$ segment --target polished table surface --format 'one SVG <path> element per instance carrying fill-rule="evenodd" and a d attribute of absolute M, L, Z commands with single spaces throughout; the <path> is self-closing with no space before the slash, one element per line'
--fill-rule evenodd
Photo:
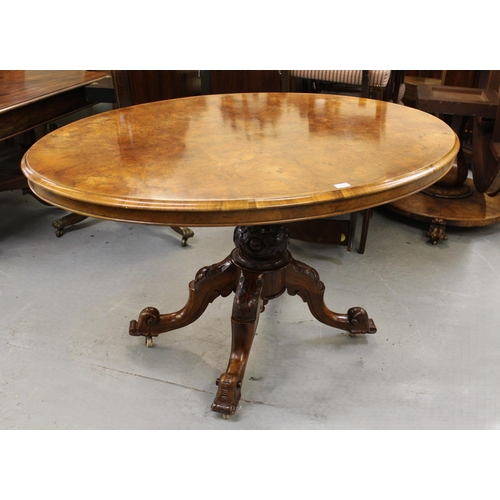
<path fill-rule="evenodd" d="M 216 297 L 234 294 L 231 322 L 232 340 L 228 367 L 215 384 L 219 387 L 211 409 L 228 418 L 236 412 L 240 400 L 244 374 L 259 318 L 268 301 L 286 292 L 305 300 L 313 316 L 324 324 L 356 334 L 376 333 L 376 326 L 362 307 L 351 307 L 345 315 L 330 311 L 323 301 L 325 287 L 314 268 L 295 260 L 287 249 L 289 237 L 284 222 L 309 219 L 364 209 L 394 200 L 427 187 L 445 174 L 450 168 L 459 148 L 457 137 L 443 121 L 423 112 L 379 101 L 329 95 L 273 93 L 199 96 L 141 105 L 109 112 L 70 124 L 41 139 L 23 157 L 22 168 L 33 191 L 45 201 L 78 213 L 122 221 L 191 226 L 235 226 L 233 251 L 223 261 L 201 268 L 189 286 L 189 297 L 185 306 L 177 312 L 162 314 L 154 307 L 147 307 L 130 323 L 129 334 L 144 337 L 150 347 L 155 336 L 194 323 Z"/>
<path fill-rule="evenodd" d="M 165 101 L 120 109 L 75 122 L 42 138 L 23 159 L 23 169 L 31 188 L 38 196 L 55 205 L 81 214 L 118 220 L 175 225 L 214 226 L 271 223 L 314 218 L 359 210 L 392 201 L 429 186 L 447 172 L 458 148 L 458 140 L 449 127 L 429 114 L 386 102 L 346 97 L 311 94 L 262 93 L 201 96 Z"/>
<path fill-rule="evenodd" d="M 64 70 L 1 70 L 0 75 L 0 140 L 11 137 L 88 106 L 92 104 L 86 101 L 84 88 L 91 83 L 110 76 L 108 71 Z"/>
<path fill-rule="evenodd" d="M 20 134 L 45 125 L 69 114 L 85 109 L 94 103 L 86 102 L 85 87 L 91 83 L 109 77 L 108 71 L 62 70 L 0 70 L 0 141 L 14 137 Z M 0 191 L 15 189 L 28 189 L 25 178 L 18 169 L 0 170 Z"/>

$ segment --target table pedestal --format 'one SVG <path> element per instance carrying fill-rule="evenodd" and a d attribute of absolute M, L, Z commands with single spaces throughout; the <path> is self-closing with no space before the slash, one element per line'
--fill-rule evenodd
<path fill-rule="evenodd" d="M 220 262 L 200 269 L 189 286 L 189 299 L 183 308 L 174 313 L 160 314 L 156 308 L 147 307 L 140 313 L 138 321 L 131 320 L 129 335 L 146 337 L 147 345 L 152 346 L 152 338 L 162 333 L 186 326 L 198 319 L 212 301 L 219 296 L 227 297 L 231 292 L 235 293 L 231 320 L 232 328 L 232 343 L 229 361 L 226 371 L 217 381 L 218 389 L 212 408 L 227 418 L 235 413 L 241 396 L 241 390 L 245 370 L 260 314 L 269 300 L 276 298 L 286 291 L 291 295 L 299 295 L 308 305 L 313 316 L 324 324 L 356 334 L 376 333 L 376 326 L 362 307 L 351 307 L 346 314 L 339 314 L 327 309 L 323 299 L 325 288 L 316 271 L 309 266 L 293 259 L 287 248 L 289 237 L 284 225 L 268 225 L 264 226 L 240 226 L 235 229 L 234 240 L 236 247 L 228 257 Z"/>

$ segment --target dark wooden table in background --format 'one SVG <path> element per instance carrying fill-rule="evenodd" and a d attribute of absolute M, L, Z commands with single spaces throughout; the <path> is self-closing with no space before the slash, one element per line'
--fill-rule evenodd
<path fill-rule="evenodd" d="M 0 141 L 11 138 L 88 107 L 94 104 L 87 101 L 84 88 L 91 83 L 109 77 L 109 71 L 65 70 L 1 70 L 0 75 Z M 20 171 L 10 171 L 5 175 L 0 176 L 0 191 L 12 189 L 28 188 L 26 180 Z"/>

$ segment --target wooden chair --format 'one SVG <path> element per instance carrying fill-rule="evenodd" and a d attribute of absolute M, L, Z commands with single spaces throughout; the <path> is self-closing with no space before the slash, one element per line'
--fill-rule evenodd
<path fill-rule="evenodd" d="M 345 95 L 350 95 L 383 100 L 390 102 L 401 103 L 405 88 L 403 82 L 404 72 L 395 70 L 287 70 L 282 72 L 282 91 L 295 91 L 329 93 Z"/>
<path fill-rule="evenodd" d="M 403 82 L 404 72 L 391 70 L 282 70 L 282 92 L 310 92 L 349 95 L 383 100 L 401 104 L 405 87 Z M 356 229 L 358 212 L 351 213 L 348 221 L 336 219 L 323 219 L 293 223 L 288 225 L 290 237 L 304 241 L 328 244 L 346 245 L 349 252 L 353 248 Z M 365 250 L 369 224 L 372 214 L 372 209 L 368 209 L 361 212 L 363 218 L 358 253 L 363 254 Z"/>
<path fill-rule="evenodd" d="M 199 94 L 200 90 L 198 71 L 123 70 L 114 70 L 112 74 L 114 92 L 113 100 L 119 108 L 138 104 Z M 82 221 L 88 217 L 72 213 L 53 222 L 57 237 L 61 237 L 66 227 Z M 186 247 L 188 239 L 194 236 L 194 232 L 188 227 L 169 226 L 176 232 L 182 236 L 181 244 Z"/>

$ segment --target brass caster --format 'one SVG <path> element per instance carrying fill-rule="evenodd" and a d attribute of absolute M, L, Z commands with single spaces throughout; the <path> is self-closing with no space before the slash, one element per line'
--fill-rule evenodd
<path fill-rule="evenodd" d="M 436 218 L 437 219 L 432 219 L 429 230 L 426 234 L 432 244 L 435 245 L 440 241 L 446 241 L 449 237 L 445 234 L 446 226 L 446 221 L 442 219 Z"/>
<path fill-rule="evenodd" d="M 153 346 L 153 338 L 150 336 L 146 336 L 145 338 L 145 342 L 148 348 L 152 348 Z"/>
<path fill-rule="evenodd" d="M 222 414 L 223 419 L 230 419 L 230 415 L 226 414 Z"/>
<path fill-rule="evenodd" d="M 55 234 L 57 235 L 55 236 L 59 238 L 64 234 L 64 230 L 62 229 L 58 229 Z"/>
<path fill-rule="evenodd" d="M 182 247 L 183 247 L 187 246 L 187 242 L 188 238 L 193 237 L 194 233 L 191 229 L 186 227 L 170 226 L 174 231 L 182 236 L 181 243 Z"/>

